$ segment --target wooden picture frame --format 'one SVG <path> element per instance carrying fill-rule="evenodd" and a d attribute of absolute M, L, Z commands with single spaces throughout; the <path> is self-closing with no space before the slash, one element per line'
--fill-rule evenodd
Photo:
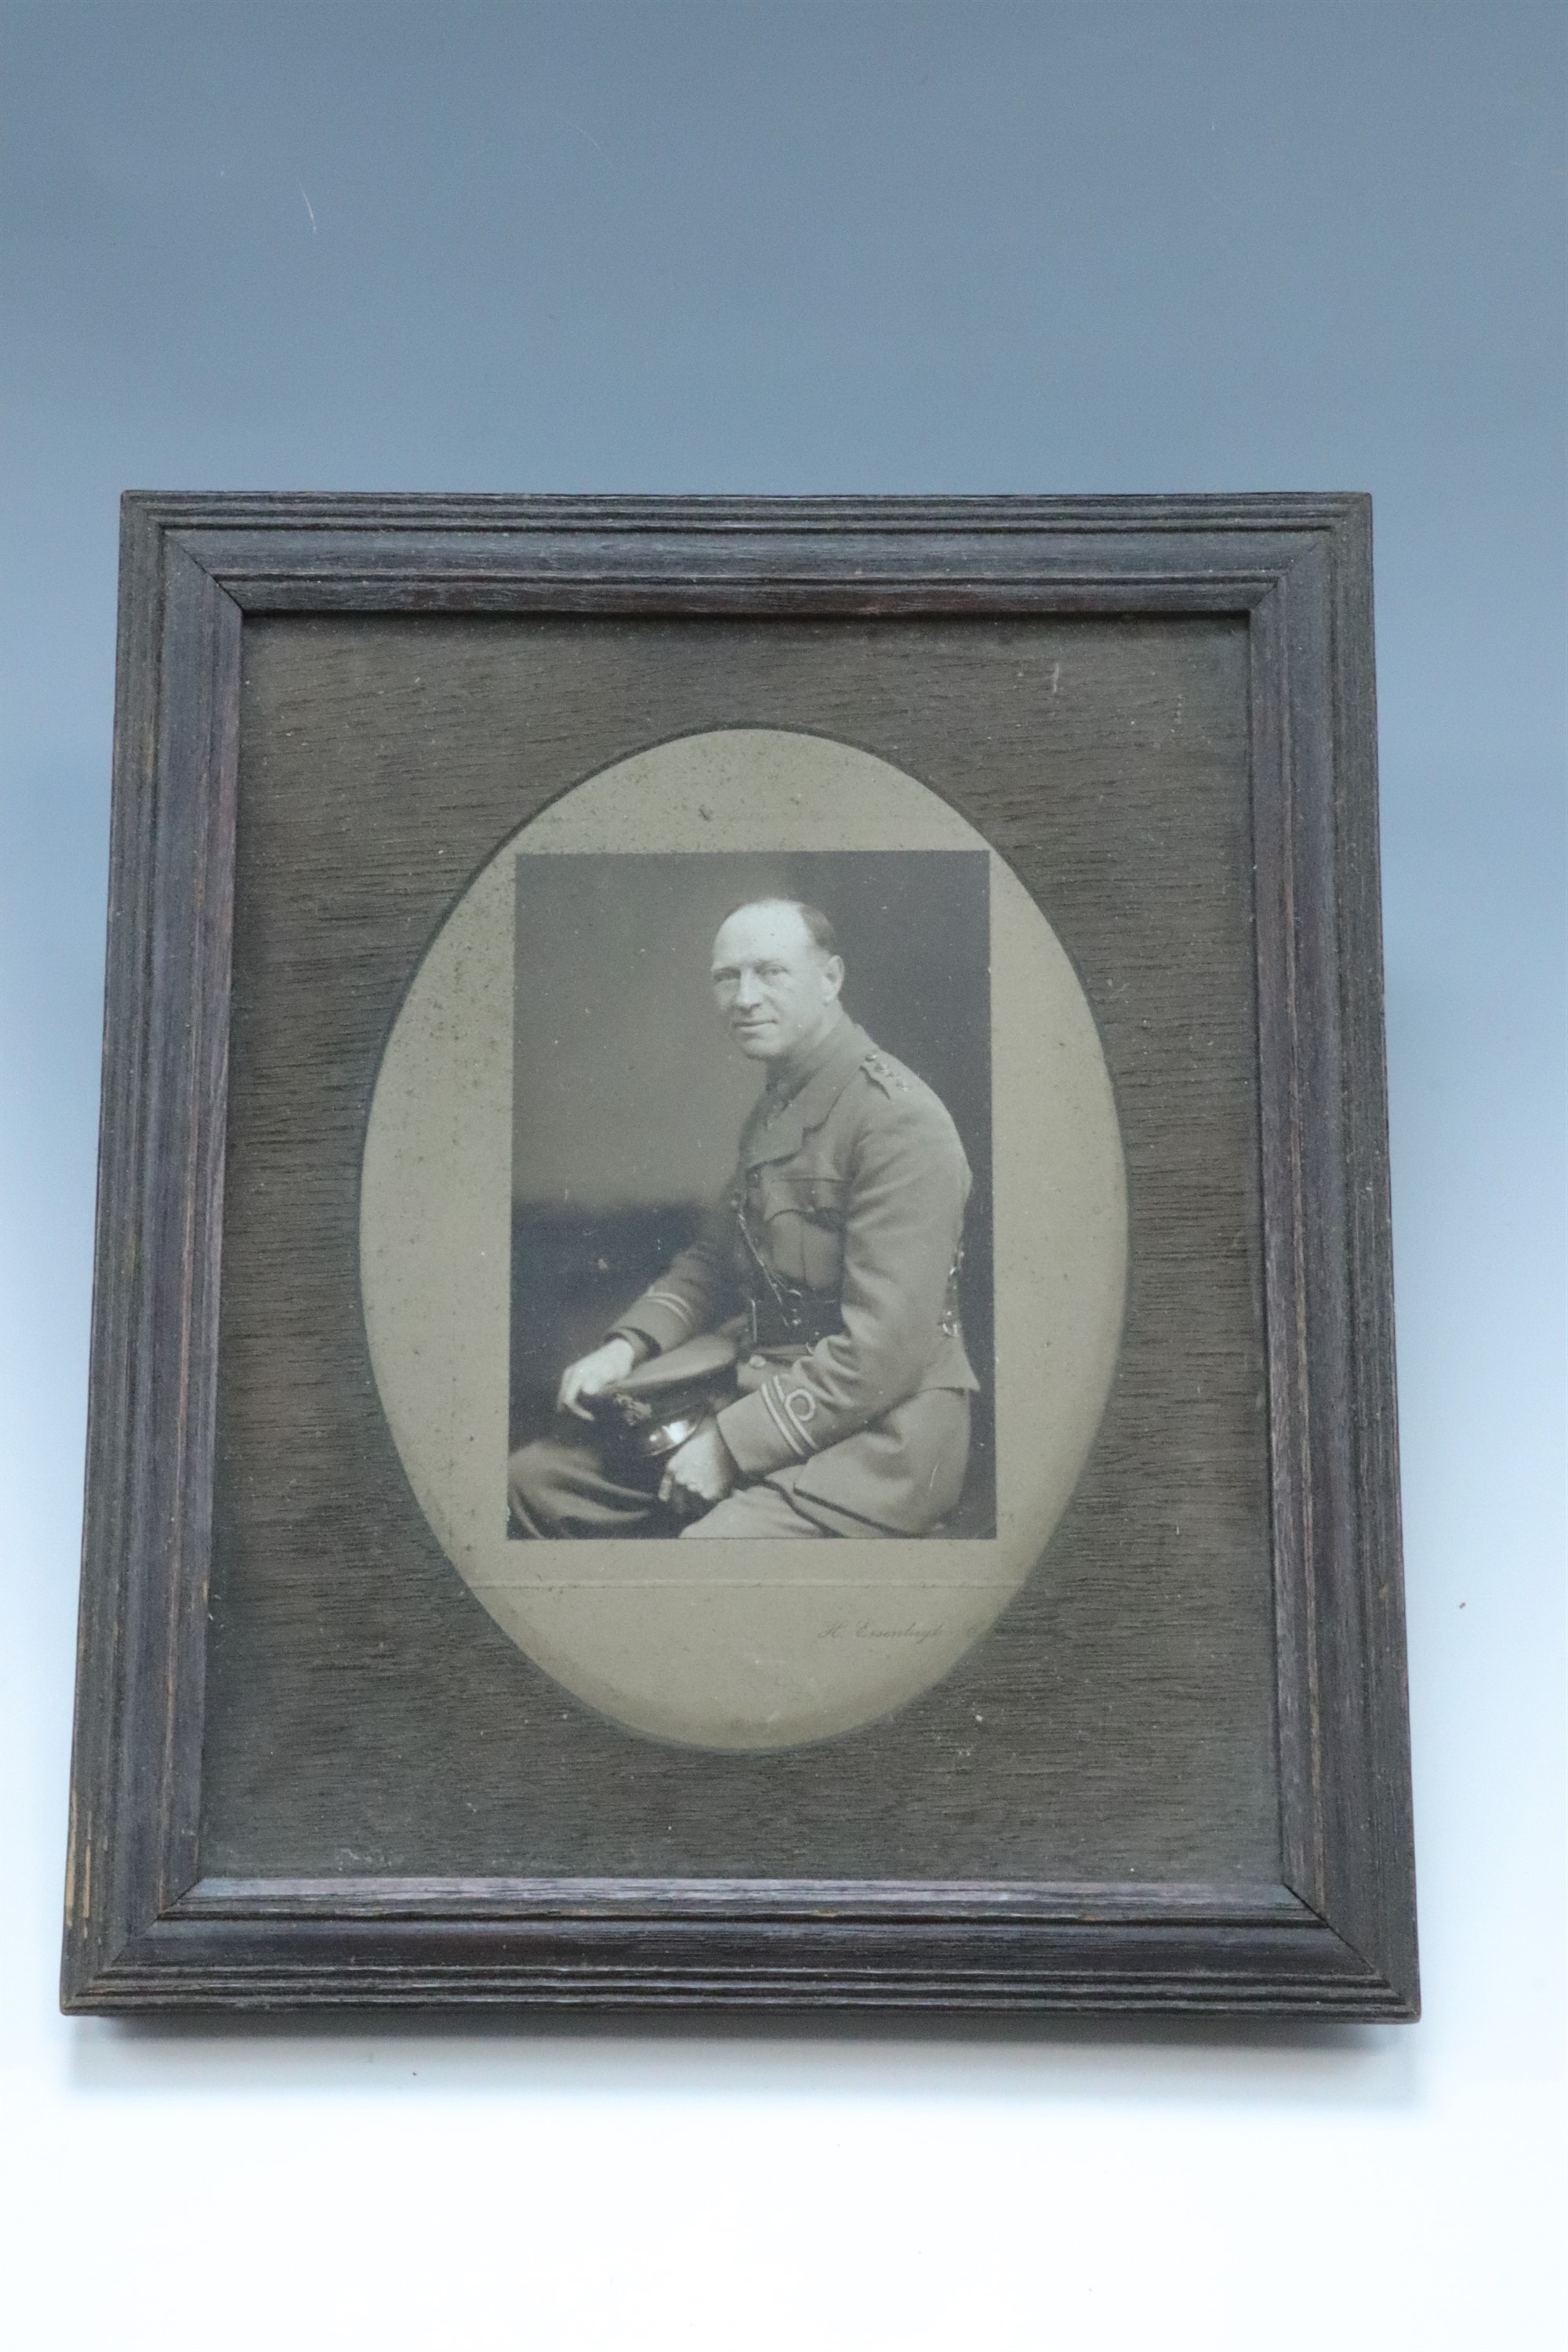
<path fill-rule="evenodd" d="M 551 2010 L 1152 2011 L 1411 2019 L 1417 1999 L 1398 1501 L 1377 861 L 1370 503 L 1358 496 L 1046 499 L 699 499 L 129 495 L 123 511 L 104 1086 L 83 1574 L 62 2002 L 68 2012 L 374 2003 Z M 247 646 L 256 632 L 299 621 L 338 647 L 349 630 L 477 630 L 544 622 L 600 627 L 606 677 L 643 625 L 722 625 L 731 647 L 782 627 L 831 654 L 837 631 L 1090 629 L 1130 682 L 1160 632 L 1220 625 L 1244 693 L 1247 904 L 1234 915 L 1250 946 L 1260 1333 L 1272 1687 L 1257 1703 L 1270 1729 L 1278 1870 L 1226 1856 L 1221 1790 L 1206 1871 L 965 1869 L 956 1807 L 943 1813 L 941 1872 L 779 1868 L 669 1871 L 653 1844 L 635 1869 L 403 1869 L 340 1842 L 334 1866 L 236 1868 L 227 1832 L 208 1854 L 204 1810 L 239 1669 L 221 1663 L 229 1604 L 212 1584 L 244 1508 L 245 1442 L 223 1418 L 224 1350 L 268 1348 L 265 1296 L 239 1335 L 225 1324 L 226 1244 L 243 1212 L 230 1170 L 257 1055 L 236 1037 L 237 841 L 245 955 L 268 955 L 268 853 L 246 847 Z M 970 820 L 1016 861 L 1042 822 L 1039 795 L 986 791 L 980 751 Z M 427 909 L 468 878 L 443 866 L 441 793 L 411 802 L 403 784 L 404 865 L 428 850 Z M 1015 1804 L 1018 1851 L 1047 1780 L 1013 1766 L 966 1797 L 974 1822 Z M 571 1765 L 539 1729 L 537 1771 L 584 1773 L 595 1818 L 621 1801 L 586 1728 Z M 1018 1757 L 1033 1755 L 1028 1639 L 1004 1627 Z M 368 889 L 334 947 L 355 973 L 390 929 Z M 810 1801 L 858 1805 L 874 1770 L 851 1742 Z M 1094 866 L 1114 875 L 1117 753 L 1105 752 Z M 319 1056 L 332 1060 L 338 998 L 317 980 Z M 1175 801 L 1160 856 L 1180 882 L 1185 835 Z M 382 1530 L 379 1591 L 401 1591 L 398 1543 Z M 321 1180 L 353 1191 L 346 1143 Z M 964 697 L 962 639 L 942 691 Z M 376 773 L 401 774 L 395 727 Z M 364 733 L 368 702 L 333 718 Z M 629 698 L 617 740 L 639 740 Z"/>

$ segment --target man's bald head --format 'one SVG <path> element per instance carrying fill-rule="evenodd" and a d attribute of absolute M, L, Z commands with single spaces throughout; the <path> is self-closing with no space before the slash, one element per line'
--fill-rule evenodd
<path fill-rule="evenodd" d="M 771 898 L 750 902 L 735 909 L 720 927 L 713 947 L 712 981 L 720 1009 L 742 1053 L 750 1058 L 773 1065 L 810 1052 L 844 1018 L 838 1000 L 845 974 L 831 924 L 822 911 L 797 900 Z"/>

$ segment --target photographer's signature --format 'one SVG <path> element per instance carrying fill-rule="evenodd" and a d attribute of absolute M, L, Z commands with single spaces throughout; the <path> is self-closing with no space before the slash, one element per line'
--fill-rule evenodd
<path fill-rule="evenodd" d="M 823 1627 L 818 1638 L 823 1640 L 895 1641 L 912 1643 L 919 1645 L 942 1638 L 946 1630 L 942 1625 L 914 1622 L 883 1625 L 864 1618 L 856 1621 L 843 1620 L 835 1621 Z"/>

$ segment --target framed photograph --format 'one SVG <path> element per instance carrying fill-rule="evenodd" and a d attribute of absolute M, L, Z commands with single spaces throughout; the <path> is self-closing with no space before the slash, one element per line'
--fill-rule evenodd
<path fill-rule="evenodd" d="M 97 1283 L 63 1999 L 68 2010 L 360 2004 L 1416 2014 L 1417 1995 L 1400 1564 L 1377 876 L 1369 503 L 1359 497 L 785 500 L 133 496 L 125 499 Z"/>

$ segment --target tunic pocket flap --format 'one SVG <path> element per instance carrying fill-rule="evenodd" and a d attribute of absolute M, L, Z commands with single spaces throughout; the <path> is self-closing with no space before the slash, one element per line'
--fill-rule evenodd
<path fill-rule="evenodd" d="M 788 1214 L 833 1227 L 842 1226 L 848 1184 L 846 1179 L 833 1176 L 770 1171 L 760 1192 L 759 1206 L 763 1216 L 769 1219 Z"/>

